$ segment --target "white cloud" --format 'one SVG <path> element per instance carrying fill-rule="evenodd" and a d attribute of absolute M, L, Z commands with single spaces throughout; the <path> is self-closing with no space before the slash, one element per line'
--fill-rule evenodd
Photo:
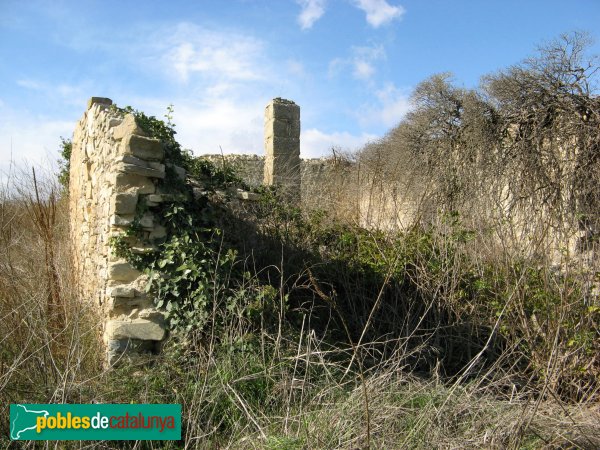
<path fill-rule="evenodd" d="M 353 76 L 357 79 L 365 81 L 370 80 L 376 72 L 375 62 L 386 59 L 386 53 L 382 45 L 371 46 L 352 47 L 352 56 L 345 58 L 336 58 L 331 61 L 329 65 L 329 76 L 332 77 L 336 75 L 346 67 L 351 67 Z"/>
<path fill-rule="evenodd" d="M 22 80 L 17 80 L 17 85 L 26 89 L 38 91 L 43 89 L 43 87 L 39 82 L 29 79 L 20 79 Z"/>
<path fill-rule="evenodd" d="M 264 109 L 268 100 L 259 95 L 249 95 L 242 100 L 226 96 L 204 97 L 200 100 L 192 98 L 154 98 L 150 99 L 142 97 L 131 100 L 137 108 L 162 119 L 165 112 L 165 107 L 171 102 L 174 106 L 173 121 L 176 125 L 176 140 L 185 148 L 193 150 L 196 155 L 220 153 L 220 148 L 226 153 L 246 153 L 261 154 L 263 150 L 263 119 Z"/>
<path fill-rule="evenodd" d="M 59 156 L 60 137 L 70 138 L 75 127 L 75 122 L 62 119 L 52 119 L 45 117 L 32 115 L 28 113 L 5 109 L 0 110 L 0 182 L 5 183 L 13 164 L 30 172 L 31 166 L 54 167 Z"/>
<path fill-rule="evenodd" d="M 390 4 L 385 0 L 352 0 L 352 3 L 358 8 L 365 12 L 367 22 L 375 28 L 390 22 L 395 19 L 399 19 L 405 14 L 405 9 L 399 5 L 395 6 Z M 325 12 L 325 8 L 326 0 L 295 0 L 301 7 L 301 11 L 297 19 L 299 24 L 303 30 L 310 29 L 316 21 L 320 19 Z"/>
<path fill-rule="evenodd" d="M 267 43 L 255 37 L 228 31 L 210 31 L 191 24 L 179 24 L 163 43 L 156 36 L 152 44 L 145 47 L 141 59 L 149 70 L 174 72 L 175 78 L 183 84 L 186 94 L 170 97 L 164 94 L 150 98 L 140 95 L 136 98 L 129 98 L 128 102 L 136 107 L 160 118 L 164 114 L 165 106 L 172 103 L 175 109 L 173 121 L 176 125 L 177 138 L 184 148 L 191 148 L 196 155 L 220 153 L 220 146 L 224 153 L 248 153 L 263 154 L 263 120 L 264 108 L 270 99 L 277 96 L 295 99 L 290 93 L 298 93 L 301 80 L 310 77 L 302 61 L 294 58 L 284 61 L 284 77 L 275 81 L 271 75 L 281 69 L 269 55 Z M 325 140 L 330 144 L 346 145 L 358 141 L 347 133 L 327 138 L 320 136 L 321 143 Z M 320 155 L 327 152 L 327 145 L 318 145 L 311 150 L 311 155 Z M 356 54 L 366 53 L 359 49 Z M 169 30 L 162 30 L 160 34 L 164 34 Z M 333 137 L 341 137 L 339 141 Z"/>
<path fill-rule="evenodd" d="M 301 132 L 301 157 L 306 158 L 317 157 L 330 155 L 332 147 L 339 148 L 350 151 L 359 149 L 367 143 L 378 138 L 375 134 L 363 133 L 359 135 L 354 135 L 347 132 L 340 132 L 326 133 L 315 128 L 312 128 Z"/>
<path fill-rule="evenodd" d="M 161 92 L 130 90 L 116 80 L 109 94 L 118 105 L 131 104 L 136 108 L 159 118 L 163 117 L 167 105 L 174 104 L 177 138 L 184 148 L 192 148 L 196 154 L 218 153 L 221 146 L 225 153 L 263 153 L 263 114 L 266 103 L 274 96 L 287 97 L 292 92 L 298 92 L 302 85 L 298 80 L 310 76 L 300 60 L 291 59 L 287 61 L 287 76 L 275 86 L 268 75 L 274 73 L 275 62 L 269 57 L 267 43 L 259 38 L 232 30 L 211 30 L 188 23 L 160 29 L 155 34 L 132 36 L 126 49 L 128 64 L 137 69 L 141 68 L 150 76 L 168 76 L 178 83 L 164 83 L 168 86 Z M 0 169 L 5 168 L 10 160 L 11 137 L 13 154 L 38 162 L 58 158 L 59 136 L 71 137 L 77 119 L 83 113 L 87 97 L 101 92 L 96 82 L 84 81 L 75 85 L 51 84 L 48 80 L 23 78 L 18 83 L 21 89 L 30 90 L 29 96 L 37 96 L 41 102 L 64 106 L 74 104 L 74 108 L 52 109 L 54 116 L 28 113 L 24 107 L 9 111 L 7 107 L 0 108 Z M 340 131 L 328 133 L 316 128 L 309 128 L 302 132 L 302 157 L 313 157 L 329 154 L 332 146 L 355 150 L 378 136 L 366 133 Z M 352 48 L 349 58 L 339 60 L 355 78 L 364 80 L 372 78 L 376 72 L 375 62 L 386 57 L 382 46 Z M 319 112 L 316 107 L 305 109 L 306 116 L 318 121 Z"/>
<path fill-rule="evenodd" d="M 354 71 L 353 73 L 356 78 L 364 80 L 371 78 L 375 72 L 374 66 L 368 62 L 364 60 L 358 60 L 354 62 Z"/>
<path fill-rule="evenodd" d="M 396 126 L 412 108 L 412 105 L 407 97 L 400 97 L 389 101 L 385 102 L 380 112 L 381 123 L 388 127 Z"/>
<path fill-rule="evenodd" d="M 71 84 L 61 83 L 57 84 L 29 78 L 16 80 L 16 84 L 22 88 L 31 91 L 35 91 L 37 95 L 43 95 L 47 103 L 54 103 L 67 104 L 71 106 L 79 107 L 86 104 L 86 100 L 95 92 L 95 84 L 88 81 L 83 81 L 78 84 Z"/>
<path fill-rule="evenodd" d="M 263 42 L 253 37 L 231 31 L 213 31 L 188 23 L 180 23 L 171 31 L 163 29 L 156 34 L 146 50 L 149 54 L 151 65 L 156 63 L 169 75 L 174 75 L 179 82 L 188 83 L 193 76 L 198 76 L 207 79 L 246 81 L 259 80 L 265 77 L 260 64 L 264 57 Z"/>
<path fill-rule="evenodd" d="M 175 118 L 179 132 L 177 136 L 180 143 L 185 147 L 192 148 L 197 155 L 219 153 L 222 147 L 223 153 L 253 153 L 257 154 L 263 152 L 263 113 L 265 105 L 259 100 L 251 99 L 245 103 L 240 103 L 226 99 L 217 99 L 202 105 L 186 104 L 184 103 L 176 107 L 176 114 Z"/>
<path fill-rule="evenodd" d="M 399 19 L 405 14 L 405 10 L 401 5 L 395 6 L 391 5 L 385 0 L 354 0 L 355 5 L 366 13 L 366 18 L 368 23 L 375 28 L 377 28 L 382 25 L 390 22 L 395 19 Z"/>
<path fill-rule="evenodd" d="M 183 85 L 184 95 L 180 87 L 175 89 L 176 95 L 161 94 L 150 98 L 142 95 L 130 101 L 138 108 L 162 118 L 166 106 L 172 103 L 175 109 L 173 121 L 176 125 L 177 138 L 184 148 L 191 148 L 197 155 L 219 153 L 221 147 L 225 153 L 262 153 L 263 111 L 274 86 L 267 75 L 272 72 L 273 63 L 268 57 L 264 41 L 251 35 L 244 34 L 234 30 L 210 30 L 188 23 L 181 23 L 169 34 L 169 29 L 163 29 L 145 49 L 145 59 L 149 69 L 172 76 Z M 290 69 L 301 70 L 301 65 L 291 65 Z M 159 37 L 166 34 L 166 39 Z"/>
<path fill-rule="evenodd" d="M 302 9 L 298 18 L 298 22 L 303 30 L 311 28 L 315 22 L 321 18 L 325 11 L 325 0 L 297 0 L 297 2 L 301 7 Z"/>
<path fill-rule="evenodd" d="M 354 69 L 353 74 L 357 79 L 366 80 L 370 79 L 374 74 L 376 70 L 374 64 L 377 61 L 385 59 L 386 55 L 383 48 L 380 44 L 379 46 L 365 47 L 356 47 L 353 49 L 354 53 L 353 61 Z"/>
<path fill-rule="evenodd" d="M 305 78 L 307 75 L 305 68 L 303 63 L 297 60 L 288 60 L 286 64 L 287 64 L 287 68 L 290 74 L 291 74 L 300 78 Z"/>
<path fill-rule="evenodd" d="M 361 126 L 378 125 L 382 125 L 388 128 L 396 126 L 411 109 L 410 93 L 406 90 L 397 88 L 393 83 L 388 83 L 381 89 L 375 91 L 375 96 L 377 100 L 376 104 L 368 105 L 361 109 L 361 114 L 357 117 Z"/>
<path fill-rule="evenodd" d="M 192 149 L 196 155 L 220 153 L 221 147 L 225 154 L 231 153 L 264 154 L 263 115 L 268 98 L 255 96 L 241 103 L 223 98 L 205 99 L 200 103 L 184 99 L 173 99 L 175 107 L 174 120 L 177 132 L 176 137 L 183 147 Z M 376 140 L 379 136 L 364 132 L 356 134 L 344 131 L 325 132 L 316 128 L 306 128 L 301 132 L 301 157 L 306 158 L 330 155 L 332 146 L 346 150 L 357 150 L 370 141 Z M 141 100 L 135 104 L 160 118 L 166 101 L 156 100 L 145 104 Z"/>
<path fill-rule="evenodd" d="M 88 81 L 83 81 L 79 84 L 73 85 L 64 83 L 54 84 L 48 81 L 24 78 L 16 81 L 17 86 L 29 92 L 23 92 L 24 96 L 32 96 L 45 112 L 33 112 L 33 106 L 12 105 L 7 102 L 0 102 L 0 180 L 5 180 L 8 172 L 13 163 L 18 167 L 26 168 L 30 172 L 30 166 L 55 167 L 59 155 L 60 137 L 70 138 L 75 128 L 77 118 L 84 112 L 86 100 L 96 92 L 95 84 Z"/>
<path fill-rule="evenodd" d="M 328 77 L 331 78 L 335 77 L 342 69 L 344 66 L 348 64 L 348 60 L 341 58 L 335 58 L 329 62 L 328 69 Z"/>

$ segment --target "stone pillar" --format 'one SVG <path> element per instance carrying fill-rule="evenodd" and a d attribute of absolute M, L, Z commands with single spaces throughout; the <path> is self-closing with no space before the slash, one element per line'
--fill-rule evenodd
<path fill-rule="evenodd" d="M 301 179 L 300 164 L 300 107 L 292 101 L 279 98 L 275 98 L 266 106 L 264 131 L 265 135 L 265 151 L 264 184 L 282 186 L 291 199 L 299 200 Z"/>

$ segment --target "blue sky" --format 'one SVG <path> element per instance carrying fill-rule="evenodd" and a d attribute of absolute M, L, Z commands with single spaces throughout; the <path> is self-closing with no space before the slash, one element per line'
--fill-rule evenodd
<path fill-rule="evenodd" d="M 197 154 L 216 153 L 262 153 L 263 110 L 270 98 L 283 97 L 296 101 L 302 108 L 301 156 L 306 157 L 325 156 L 333 145 L 350 150 L 385 134 L 410 109 L 409 94 L 416 84 L 435 73 L 452 71 L 459 86 L 476 87 L 481 76 L 507 67 L 534 53 L 537 45 L 571 30 L 587 30 L 597 41 L 592 50 L 600 55 L 600 0 L 549 1 L 333 0 L 195 0 L 179 1 L 80 0 L 74 1 L 0 0 L 0 170 L 6 170 L 10 159 L 35 163 L 56 159 L 60 135 L 69 138 L 90 96 L 107 96 L 120 106 L 129 105 L 162 118 L 169 103 L 174 105 L 179 142 Z"/>

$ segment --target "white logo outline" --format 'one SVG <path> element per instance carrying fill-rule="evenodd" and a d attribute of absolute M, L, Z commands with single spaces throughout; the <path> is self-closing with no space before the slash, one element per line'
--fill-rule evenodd
<path fill-rule="evenodd" d="M 17 420 L 19 416 L 18 411 L 12 423 L 11 432 L 11 439 L 15 440 L 19 440 L 21 433 L 30 430 L 37 428 L 37 424 L 27 428 L 18 431 L 15 438 L 14 431 Z M 26 412 L 38 414 L 43 414 L 45 418 L 49 415 L 49 411 L 43 410 L 39 411 L 29 410 L 24 406 L 20 404 L 16 404 L 15 406 L 23 408 Z"/>

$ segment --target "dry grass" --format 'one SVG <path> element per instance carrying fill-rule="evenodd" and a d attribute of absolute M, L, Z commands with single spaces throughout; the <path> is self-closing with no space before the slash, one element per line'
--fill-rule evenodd
<path fill-rule="evenodd" d="M 437 330 L 430 329 L 425 315 L 414 319 L 424 327 L 412 329 L 413 336 L 421 333 L 420 345 L 415 345 L 410 336 L 382 338 L 374 342 L 368 334 L 373 322 L 363 321 L 364 328 L 347 333 L 364 338 L 332 343 L 326 330 L 316 329 L 311 322 L 323 312 L 304 308 L 301 322 L 293 327 L 279 314 L 276 325 L 252 329 L 238 310 L 231 313 L 224 335 L 189 349 L 171 341 L 153 365 L 124 366 L 107 372 L 101 368 L 98 318 L 94 305 L 76 297 L 70 268 L 67 205 L 56 186 L 26 175 L 0 191 L 0 395 L 3 439 L 8 435 L 8 404 L 18 402 L 64 402 L 69 403 L 114 402 L 182 403 L 183 407 L 184 436 L 180 443 L 140 442 L 68 442 L 70 448 L 268 448 L 272 449 L 353 448 L 598 448 L 600 444 L 600 412 L 596 402 L 597 384 L 592 383 L 584 395 L 564 396 L 560 384 L 569 382 L 574 357 L 585 358 L 583 349 L 565 342 L 564 331 L 571 304 L 570 284 L 554 287 L 563 295 L 556 321 L 537 319 L 537 328 L 526 309 L 528 294 L 517 276 L 504 293 L 508 301 L 489 325 L 497 330 L 506 325 L 520 330 L 491 364 L 487 364 L 489 342 L 468 357 L 466 366 L 451 378 L 444 372 L 443 361 L 434 355 L 445 343 L 434 343 Z M 484 271 L 494 254 L 498 275 L 504 274 L 512 261 L 487 239 L 484 228 L 437 272 L 430 271 L 431 255 L 415 255 L 415 282 L 431 302 L 424 310 L 442 305 L 455 313 L 462 323 L 490 318 L 484 305 L 458 295 L 465 273 L 464 256 L 477 263 L 474 267 Z M 382 301 L 355 306 L 357 314 L 370 317 L 402 315 L 398 305 L 386 303 Z M 449 223 L 440 220 L 433 238 L 436 248 L 448 250 Z M 328 190 L 327 195 L 340 203 L 350 200 L 340 211 L 349 211 L 358 205 L 345 184 L 338 195 Z M 526 341 L 538 343 L 534 361 L 524 368 L 517 364 Z M 426 359 L 434 363 L 431 371 L 413 370 L 414 361 Z M 39 443 L 40 448 L 64 448 L 68 443 Z M 532 377 L 532 370 L 543 366 L 547 378 Z M 312 280 L 311 289 L 318 295 L 319 281 Z M 34 443 L 21 443 L 24 448 L 35 448 Z M 582 386 L 573 380 L 575 392 Z"/>
<path fill-rule="evenodd" d="M 97 357 L 99 324 L 93 306 L 75 297 L 69 251 L 67 203 L 59 198 L 57 185 L 26 173 L 10 175 L 9 185 L 0 188 L 0 396 L 3 435 L 8 435 L 8 410 L 10 403 L 78 402 L 79 392 L 81 381 L 97 375 L 100 364 Z"/>

